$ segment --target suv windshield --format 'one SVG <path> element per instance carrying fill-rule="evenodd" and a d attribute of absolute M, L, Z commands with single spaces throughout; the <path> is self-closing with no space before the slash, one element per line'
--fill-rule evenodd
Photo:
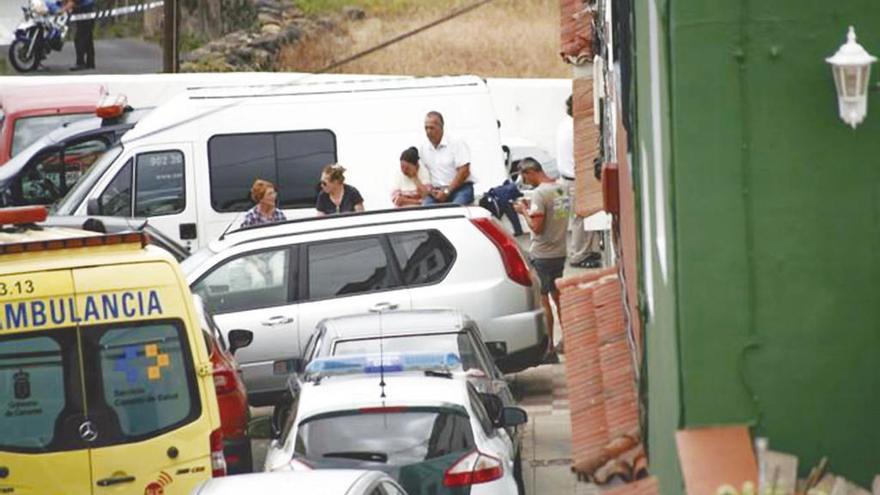
<path fill-rule="evenodd" d="M 314 460 L 343 459 L 381 463 L 397 466 L 418 463 L 456 453 L 463 453 L 474 448 L 474 439 L 469 418 L 464 411 L 450 408 L 389 408 L 387 412 L 370 410 L 362 411 L 357 410 L 326 414 L 307 419 L 299 425 L 295 442 L 295 451 L 298 455 Z"/>
<path fill-rule="evenodd" d="M 72 189 L 70 189 L 63 199 L 57 203 L 53 210 L 56 214 L 67 215 L 72 215 L 105 172 L 114 162 L 123 150 L 121 145 L 117 144 L 109 149 L 81 176 Z"/>

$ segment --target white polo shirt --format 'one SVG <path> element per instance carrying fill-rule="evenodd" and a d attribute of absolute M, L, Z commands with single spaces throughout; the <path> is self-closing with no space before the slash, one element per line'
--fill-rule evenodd
<path fill-rule="evenodd" d="M 436 148 L 427 138 L 419 148 L 421 166 L 427 169 L 431 178 L 431 184 L 435 186 L 447 186 L 452 182 L 459 167 L 470 163 L 470 150 L 465 142 L 445 133 Z M 475 181 L 473 173 L 465 180 L 471 182 Z"/>

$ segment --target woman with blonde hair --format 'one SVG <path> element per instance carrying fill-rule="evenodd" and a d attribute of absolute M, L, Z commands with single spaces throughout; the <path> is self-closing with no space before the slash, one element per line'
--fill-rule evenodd
<path fill-rule="evenodd" d="M 286 217 L 282 211 L 276 207 L 277 196 L 277 192 L 273 183 L 269 181 L 261 179 L 256 179 L 253 184 L 251 190 L 251 198 L 257 204 L 249 210 L 248 210 L 242 223 L 241 228 L 249 227 L 271 223 L 285 221 Z"/>
<path fill-rule="evenodd" d="M 345 168 L 338 164 L 331 164 L 323 167 L 320 185 L 321 191 L 317 199 L 316 205 L 319 215 L 324 215 L 364 211 L 363 198 L 357 189 L 344 183 L 345 179 L 344 174 Z"/>

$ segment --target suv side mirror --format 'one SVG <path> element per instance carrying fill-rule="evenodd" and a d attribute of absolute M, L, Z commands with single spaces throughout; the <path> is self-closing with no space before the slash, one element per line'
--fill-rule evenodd
<path fill-rule="evenodd" d="M 249 330 L 235 329 L 228 332 L 229 349 L 230 353 L 234 355 L 237 350 L 249 346 L 253 340 L 253 332 Z"/>
<path fill-rule="evenodd" d="M 92 198 L 87 200 L 87 212 L 86 210 L 87 215 L 101 215 L 101 210 L 99 202 L 97 198 Z"/>
<path fill-rule="evenodd" d="M 500 427 L 515 427 L 527 423 L 528 417 L 526 411 L 521 408 L 512 406 L 504 407 L 501 409 Z"/>

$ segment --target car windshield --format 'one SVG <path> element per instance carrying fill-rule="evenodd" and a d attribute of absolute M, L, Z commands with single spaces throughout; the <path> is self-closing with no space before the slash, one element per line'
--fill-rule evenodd
<path fill-rule="evenodd" d="M 79 179 L 73 188 L 68 191 L 64 198 L 55 205 L 53 212 L 62 215 L 72 215 L 105 172 L 114 162 L 123 150 L 121 146 L 117 144 L 106 151 Z"/>
<path fill-rule="evenodd" d="M 448 408 L 389 408 L 385 410 L 350 411 L 320 415 L 306 420 L 299 425 L 295 445 L 296 454 L 317 461 L 332 459 L 346 459 L 400 466 L 422 462 L 456 453 L 463 453 L 474 448 L 474 439 L 469 418 L 463 410 Z"/>
<path fill-rule="evenodd" d="M 13 138 L 10 156 L 14 156 L 19 152 L 46 134 L 66 123 L 89 117 L 93 117 L 95 113 L 77 113 L 75 114 L 57 114 L 42 116 L 24 117 L 16 120 L 14 128 Z"/>
<path fill-rule="evenodd" d="M 477 352 L 469 335 L 465 332 L 450 332 L 437 334 L 419 334 L 384 336 L 381 340 L 381 352 L 394 353 L 420 352 L 430 348 L 431 352 L 456 354 L 460 358 L 464 371 L 477 368 L 488 375 L 488 371 L 480 361 Z M 333 344 L 331 355 L 374 354 L 380 353 L 380 340 L 377 335 L 365 338 L 338 340 Z"/>

